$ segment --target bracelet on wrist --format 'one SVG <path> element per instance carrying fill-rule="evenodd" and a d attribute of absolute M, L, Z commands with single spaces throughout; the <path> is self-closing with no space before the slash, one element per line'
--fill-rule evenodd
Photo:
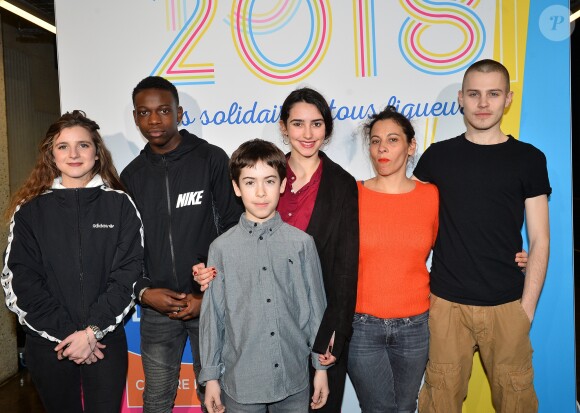
<path fill-rule="evenodd" d="M 103 339 L 104 335 L 104 333 L 95 325 L 89 325 L 88 328 L 90 328 L 92 331 L 95 337 L 96 341 L 99 341 Z"/>
<path fill-rule="evenodd" d="M 141 289 L 138 295 L 138 299 L 140 303 L 142 301 L 142 297 L 144 293 L 148 288 L 149 290 L 149 287 L 143 287 L 145 288 Z"/>
<path fill-rule="evenodd" d="M 94 353 L 94 350 L 96 346 L 96 341 L 94 347 L 91 347 L 91 344 L 89 334 L 86 328 L 85 330 L 85 334 L 87 338 L 88 346 L 89 344 L 89 349 L 91 350 L 91 354 Z"/>

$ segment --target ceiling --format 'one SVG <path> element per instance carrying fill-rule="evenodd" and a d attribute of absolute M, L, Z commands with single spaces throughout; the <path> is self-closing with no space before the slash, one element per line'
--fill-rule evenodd
<path fill-rule="evenodd" d="M 9 2 L 50 23 L 53 24 L 55 23 L 54 0 L 9 0 Z"/>

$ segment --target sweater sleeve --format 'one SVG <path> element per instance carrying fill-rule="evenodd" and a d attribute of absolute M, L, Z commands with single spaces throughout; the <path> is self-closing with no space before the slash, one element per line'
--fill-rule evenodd
<path fill-rule="evenodd" d="M 46 274 L 43 264 L 42 253 L 34 233 L 33 227 L 34 219 L 29 213 L 22 211 L 19 207 L 14 214 L 10 223 L 10 229 L 7 247 L 4 258 L 4 267 L 2 273 L 2 283 L 7 307 L 18 316 L 18 320 L 21 324 L 44 338 L 55 342 L 59 342 L 76 331 L 76 327 L 67 311 L 51 293 L 47 283 Z"/>
<path fill-rule="evenodd" d="M 143 226 L 138 212 L 133 202 L 128 195 L 124 194 L 124 202 L 122 203 L 121 230 L 117 241 L 117 245 L 107 282 L 107 288 L 89 308 L 87 324 L 98 326 L 105 334 L 115 329 L 132 307 L 135 299 L 134 286 L 142 276 L 143 264 Z"/>
<path fill-rule="evenodd" d="M 321 267 L 315 244 L 313 239 L 309 237 L 305 250 L 305 260 L 302 264 L 302 273 L 308 288 L 308 294 L 310 310 L 310 315 L 308 325 L 309 333 L 308 331 L 310 345 L 314 343 L 326 306 L 326 302 Z M 312 351 L 312 364 L 315 369 L 328 369 L 329 366 L 322 366 L 317 358 L 319 353 Z"/>
<path fill-rule="evenodd" d="M 346 341 L 350 337 L 352 329 L 352 320 L 354 315 L 357 292 L 359 244 L 358 188 L 355 179 L 349 176 L 345 185 L 342 203 L 336 206 L 341 212 L 339 223 L 339 231 L 342 235 L 337 244 L 336 262 L 334 264 L 335 272 L 331 275 L 332 283 L 325 285 L 328 303 L 314 346 L 314 351 L 321 353 L 325 352 L 333 333 L 335 337 L 332 353 L 335 357 L 339 358 Z"/>
<path fill-rule="evenodd" d="M 139 293 L 145 288 L 152 288 L 152 283 L 150 278 L 149 278 L 144 265 L 142 271 L 140 278 L 135 282 L 133 289 L 133 294 L 136 300 L 139 298 Z M 127 193 L 132 200 L 134 199 L 134 190 L 132 182 L 130 178 L 130 174 L 126 169 L 121 172 L 120 178 L 127 191 Z"/>

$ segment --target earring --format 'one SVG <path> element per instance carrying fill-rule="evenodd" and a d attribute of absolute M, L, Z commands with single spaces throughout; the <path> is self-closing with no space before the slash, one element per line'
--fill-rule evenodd
<path fill-rule="evenodd" d="M 282 137 L 283 144 L 288 145 L 289 143 L 288 135 L 287 134 L 283 134 L 283 139 Z"/>

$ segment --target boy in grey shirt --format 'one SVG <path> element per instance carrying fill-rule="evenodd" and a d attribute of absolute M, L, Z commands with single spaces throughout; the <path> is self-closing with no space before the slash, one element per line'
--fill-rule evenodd
<path fill-rule="evenodd" d="M 286 157 L 273 143 L 256 139 L 243 144 L 234 152 L 230 161 L 230 173 L 236 195 L 241 197 L 245 208 L 238 224 L 213 242 L 209 249 L 208 266 L 215 266 L 217 275 L 206 292 L 203 301 L 200 320 L 201 373 L 198 382 L 206 385 L 205 404 L 210 413 L 224 411 L 224 405 L 231 412 L 263 412 L 267 410 L 308 413 L 309 385 L 308 363 L 310 358 L 316 370 L 311 408 L 323 407 L 328 396 L 326 368 L 319 363 L 319 355 L 311 352 L 326 304 L 319 260 L 312 237 L 282 221 L 276 210 L 279 198 L 285 187 Z"/>

